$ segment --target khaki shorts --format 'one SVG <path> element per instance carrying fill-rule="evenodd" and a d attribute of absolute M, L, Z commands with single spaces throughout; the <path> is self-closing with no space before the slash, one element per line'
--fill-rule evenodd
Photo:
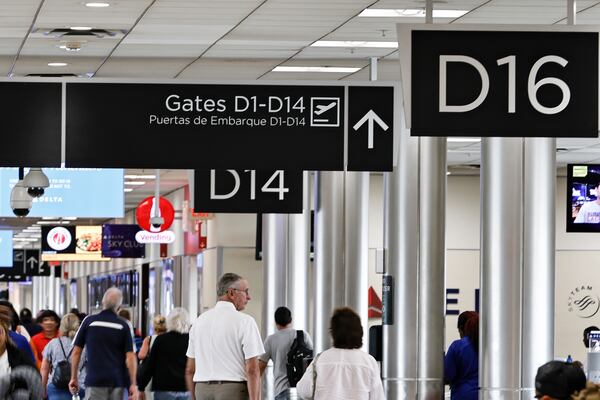
<path fill-rule="evenodd" d="M 125 393 L 125 388 L 95 387 L 87 387 L 85 391 L 85 400 L 123 400 Z"/>
<path fill-rule="evenodd" d="M 234 382 L 212 383 L 207 383 L 197 382 L 195 388 L 196 400 L 248 400 L 249 396 L 246 382 Z"/>

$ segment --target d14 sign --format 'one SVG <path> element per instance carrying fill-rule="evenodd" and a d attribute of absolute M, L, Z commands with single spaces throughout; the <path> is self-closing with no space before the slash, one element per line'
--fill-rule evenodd
<path fill-rule="evenodd" d="M 195 211 L 214 212 L 245 213 L 302 213 L 303 199 L 303 171 L 265 170 L 230 170 L 195 170 L 194 199 L 194 207 Z"/>
<path fill-rule="evenodd" d="M 401 56 L 411 60 L 402 64 L 403 81 L 410 77 L 409 94 L 409 122 L 412 136 L 588 137 L 598 137 L 598 32 L 580 31 L 567 31 L 572 27 L 563 27 L 541 32 L 537 27 L 526 27 L 521 31 L 497 31 L 483 27 L 462 27 L 455 29 L 413 27 L 398 27 Z"/>

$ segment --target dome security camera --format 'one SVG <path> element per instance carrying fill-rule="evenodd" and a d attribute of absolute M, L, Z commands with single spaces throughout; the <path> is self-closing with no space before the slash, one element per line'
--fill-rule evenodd
<path fill-rule="evenodd" d="M 14 186 L 11 192 L 10 199 L 10 205 L 12 209 L 14 214 L 18 217 L 24 217 L 28 215 L 32 207 L 32 197 L 28 194 L 27 189 L 24 185 L 22 179 Z"/>
<path fill-rule="evenodd" d="M 153 228 L 154 227 L 156 229 L 160 229 L 160 228 L 164 223 L 164 218 L 163 218 L 159 216 L 155 216 L 150 218 L 150 222 Z"/>
<path fill-rule="evenodd" d="M 28 173 L 24 178 L 22 182 L 27 189 L 27 193 L 32 197 L 40 197 L 45 193 L 45 188 L 49 187 L 49 179 L 44 173 L 41 168 L 31 168 Z"/>

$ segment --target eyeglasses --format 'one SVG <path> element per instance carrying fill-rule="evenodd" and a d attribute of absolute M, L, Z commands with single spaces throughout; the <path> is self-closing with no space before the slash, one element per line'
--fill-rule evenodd
<path fill-rule="evenodd" d="M 243 289 L 245 290 L 234 288 L 230 288 L 233 290 L 243 292 L 248 296 L 249 294 L 249 288 Z"/>

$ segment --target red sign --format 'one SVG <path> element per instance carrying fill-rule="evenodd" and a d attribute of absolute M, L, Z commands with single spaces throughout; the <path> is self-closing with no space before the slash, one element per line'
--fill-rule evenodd
<path fill-rule="evenodd" d="M 174 209 L 172 205 L 168 200 L 161 196 L 159 199 L 159 208 L 158 217 L 160 217 L 164 220 L 162 224 L 152 220 L 156 216 L 155 203 L 155 197 L 151 196 L 143 200 L 138 206 L 136 212 L 137 224 L 143 229 L 149 232 L 162 232 L 168 229 L 172 225 L 174 218 Z"/>
<path fill-rule="evenodd" d="M 381 300 L 371 285 L 368 291 L 368 303 L 369 307 L 368 312 L 368 318 L 378 318 L 382 317 L 382 302 Z"/>

